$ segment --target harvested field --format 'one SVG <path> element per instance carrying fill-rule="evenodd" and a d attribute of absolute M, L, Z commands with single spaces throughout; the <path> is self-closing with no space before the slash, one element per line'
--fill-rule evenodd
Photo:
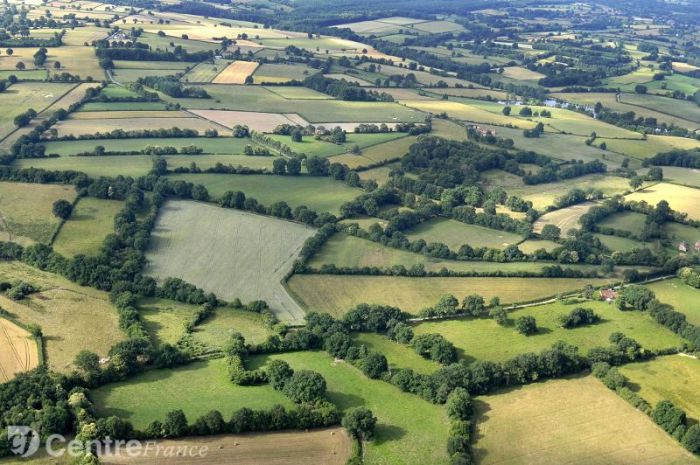
<path fill-rule="evenodd" d="M 510 326 L 501 326 L 491 319 L 481 319 L 465 318 L 446 321 L 424 322 L 414 327 L 414 332 L 418 334 L 439 333 L 454 344 L 459 351 L 461 357 L 469 361 L 475 360 L 503 361 L 527 352 L 539 352 L 550 347 L 558 341 L 563 341 L 579 348 L 580 352 L 584 355 L 593 347 L 605 347 L 609 345 L 609 337 L 612 333 L 621 332 L 639 342 L 644 348 L 652 350 L 673 349 L 683 344 L 683 340 L 669 330 L 661 326 L 647 314 L 640 312 L 622 312 L 613 304 L 597 301 L 586 301 L 576 305 L 568 305 L 558 302 L 519 309 L 509 312 Z M 568 329 L 562 328 L 559 318 L 569 313 L 577 306 L 591 309 L 602 318 L 597 324 Z M 537 322 L 538 332 L 530 336 L 524 336 L 516 332 L 513 326 L 514 320 L 524 316 L 533 316 Z"/>
<path fill-rule="evenodd" d="M 298 115 L 289 115 L 274 113 L 267 113 L 248 111 L 205 110 L 192 110 L 191 112 L 205 119 L 216 123 L 227 128 L 231 128 L 236 125 L 247 125 L 250 129 L 261 132 L 271 132 L 276 127 L 281 124 L 298 124 L 292 117 L 298 118 Z"/>
<path fill-rule="evenodd" d="M 612 279 L 531 278 L 421 278 L 377 276 L 303 275 L 296 274 L 289 280 L 288 287 L 301 302 L 307 310 L 325 312 L 337 316 L 342 315 L 359 303 L 371 303 L 397 306 L 406 311 L 414 313 L 427 306 L 434 305 L 442 295 L 450 293 L 461 299 L 470 294 L 481 294 L 487 301 L 492 297 L 500 297 L 503 304 L 536 300 L 584 288 L 586 284 L 601 285 L 616 280 Z"/>
<path fill-rule="evenodd" d="M 586 202 L 575 205 L 547 213 L 542 216 L 534 223 L 533 228 L 534 232 L 540 233 L 545 225 L 550 224 L 557 226 L 560 230 L 563 236 L 571 229 L 580 229 L 579 218 L 588 212 L 589 209 L 597 204 L 594 202 Z"/>
<path fill-rule="evenodd" d="M 296 465 L 301 463 L 331 465 L 344 465 L 351 453 L 352 442 L 343 428 L 337 428 L 314 430 L 299 432 L 295 431 L 216 436 L 157 441 L 155 446 L 165 448 L 171 447 L 178 448 L 186 447 L 196 451 L 207 449 L 205 455 L 187 459 L 189 465 L 218 465 L 235 463 L 237 465 Z M 157 461 L 155 448 L 150 453 L 131 458 L 124 450 L 117 454 L 99 457 L 102 464 L 109 465 L 150 465 Z"/>
<path fill-rule="evenodd" d="M 69 372 L 76 354 L 85 348 L 102 356 L 106 356 L 110 348 L 116 343 L 124 339 L 125 335 L 118 329 L 118 316 L 115 308 L 110 304 L 107 293 L 86 287 L 82 287 L 59 276 L 38 270 L 18 262 L 0 262 L 0 280 L 21 280 L 31 284 L 40 291 L 20 301 L 14 301 L 4 296 L 0 296 L 0 307 L 11 313 L 13 317 L 23 324 L 39 324 L 42 329 L 47 357 L 46 362 L 51 369 L 63 372 Z"/>
<path fill-rule="evenodd" d="M 239 175 L 203 174 L 187 175 L 171 175 L 169 179 L 180 179 L 197 184 L 203 184 L 209 191 L 210 196 L 215 199 L 219 198 L 227 191 L 243 191 L 247 197 L 252 197 L 267 206 L 280 201 L 285 201 L 293 208 L 304 205 L 318 212 L 329 212 L 337 215 L 342 204 L 362 194 L 361 190 L 349 187 L 345 183 L 336 181 L 326 177 L 296 176 Z"/>
<path fill-rule="evenodd" d="M 222 126 L 201 118 L 191 117 L 182 117 L 164 118 L 160 117 L 152 118 L 146 117 L 144 118 L 133 118 L 125 120 L 120 118 L 98 119 L 74 119 L 59 121 L 54 127 L 57 129 L 59 137 L 71 135 L 75 136 L 86 135 L 91 135 L 99 132 L 106 133 L 117 129 L 130 130 L 134 130 L 149 129 L 150 130 L 178 128 L 195 130 L 202 134 L 209 129 L 223 130 Z"/>
<path fill-rule="evenodd" d="M 300 307 L 286 292 L 280 283 L 292 265 L 305 240 L 315 233 L 313 229 L 299 224 L 231 209 L 222 209 L 215 206 L 185 201 L 171 201 L 163 206 L 153 231 L 147 256 L 148 264 L 146 273 L 162 280 L 169 277 L 178 277 L 230 301 L 237 297 L 245 302 L 255 300 L 265 300 L 280 319 L 290 322 L 303 322 L 304 314 Z"/>
<path fill-rule="evenodd" d="M 480 465 L 522 465 L 536 463 L 540 465 L 624 465 L 633 463 L 640 465 L 691 465 L 699 462 L 676 441 L 653 423 L 645 414 L 637 410 L 593 377 L 589 376 L 584 378 L 553 380 L 477 398 L 476 442 L 474 451 Z"/>
<path fill-rule="evenodd" d="M 18 183 L 0 182 L 0 240 L 16 242 L 25 245 L 37 242 L 49 243 L 59 222 L 52 212 L 53 203 L 57 200 L 64 199 L 71 202 L 77 197 L 74 186 L 42 184 Z"/>
<path fill-rule="evenodd" d="M 629 379 L 638 394 L 653 406 L 662 400 L 669 400 L 685 411 L 692 421 L 700 420 L 700 398 L 697 394 L 697 387 L 700 383 L 700 361 L 691 357 L 680 355 L 670 355 L 643 362 L 629 364 L 619 367 L 620 372 Z"/>
<path fill-rule="evenodd" d="M 259 65 L 257 62 L 245 61 L 234 61 L 220 72 L 212 81 L 215 84 L 244 84 L 247 77 L 253 75 L 253 74 Z"/>
<path fill-rule="evenodd" d="M 12 379 L 16 374 L 28 371 L 36 368 L 39 364 L 39 356 L 37 343 L 33 339 L 29 332 L 6 319 L 0 317 L 0 383 L 6 382 Z"/>
<path fill-rule="evenodd" d="M 666 183 L 660 183 L 643 189 L 626 196 L 626 200 L 643 201 L 654 206 L 662 200 L 666 200 L 672 209 L 678 211 L 687 213 L 689 219 L 700 220 L 700 189 L 693 188 Z"/>
<path fill-rule="evenodd" d="M 101 111 L 79 112 L 70 115 L 69 120 L 91 120 L 114 119 L 128 119 L 153 118 L 187 118 L 192 116 L 183 111 L 155 110 L 124 110 L 122 111 Z M 156 138 L 154 142 L 158 141 Z"/>
<path fill-rule="evenodd" d="M 138 151 L 148 146 L 159 147 L 171 146 L 177 148 L 193 145 L 203 149 L 203 154 L 213 154 L 242 155 L 247 144 L 256 146 L 250 139 L 227 137 L 208 138 L 204 137 L 193 137 L 191 138 L 140 138 L 118 139 L 83 140 L 45 142 L 46 153 L 66 156 L 93 151 L 96 145 L 102 145 L 107 152 L 114 151 L 120 152 Z"/>
<path fill-rule="evenodd" d="M 505 67 L 502 75 L 508 78 L 519 80 L 524 80 L 537 81 L 545 76 L 545 75 L 528 69 L 523 67 L 515 66 L 509 66 Z"/>
<path fill-rule="evenodd" d="M 124 203 L 121 201 L 100 199 L 88 197 L 83 197 L 78 202 L 73 211 L 71 216 L 62 226 L 52 245 L 55 251 L 69 257 L 80 254 L 89 255 L 94 255 L 98 253 L 106 236 L 114 232 L 114 217 L 123 207 Z"/>
<path fill-rule="evenodd" d="M 217 75 L 231 63 L 227 61 L 216 60 L 213 64 L 208 62 L 199 63 L 182 77 L 180 81 L 194 83 L 210 83 Z"/>

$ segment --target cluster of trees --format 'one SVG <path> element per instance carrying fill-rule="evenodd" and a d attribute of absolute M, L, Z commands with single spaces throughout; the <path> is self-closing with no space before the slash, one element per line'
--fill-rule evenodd
<path fill-rule="evenodd" d="M 589 308 L 577 307 L 568 314 L 560 317 L 561 326 L 567 329 L 577 328 L 576 327 L 594 324 L 600 321 L 600 316 L 596 314 L 593 310 Z"/>
<path fill-rule="evenodd" d="M 36 118 L 37 113 L 34 109 L 30 108 L 14 117 L 14 125 L 18 127 L 22 127 L 26 126 L 30 123 L 32 119 Z"/>
<path fill-rule="evenodd" d="M 557 165 L 552 163 L 544 167 L 536 173 L 529 173 L 523 176 L 523 182 L 530 185 L 554 182 L 559 180 L 570 179 L 594 173 L 605 173 L 608 166 L 598 160 L 594 160 L 589 162 L 580 161 L 562 165 Z"/>
<path fill-rule="evenodd" d="M 667 152 L 659 153 L 645 161 L 649 164 L 659 166 L 674 166 L 690 168 L 700 168 L 700 151 L 696 149 L 690 149 L 688 150 L 674 150 Z"/>
<path fill-rule="evenodd" d="M 117 129 L 107 132 L 99 132 L 92 134 L 82 134 L 75 136 L 71 134 L 65 136 L 52 138 L 55 140 L 83 140 L 106 139 L 146 138 L 192 138 L 200 136 L 197 130 L 189 129 L 183 129 L 176 127 L 168 129 L 164 128 L 158 129 L 127 130 Z"/>
<path fill-rule="evenodd" d="M 0 282 L 0 292 L 4 292 L 10 299 L 17 301 L 22 300 L 27 296 L 32 294 L 38 291 L 32 284 L 26 282 L 19 280 L 21 281 L 9 282 Z"/>
<path fill-rule="evenodd" d="M 689 267 L 684 267 L 678 270 L 678 274 L 679 278 L 686 284 L 692 287 L 700 289 L 700 272 L 696 269 Z"/>
<path fill-rule="evenodd" d="M 143 149 L 139 150 L 125 151 L 107 151 L 103 145 L 97 145 L 91 152 L 82 152 L 75 155 L 76 156 L 102 156 L 125 155 L 173 155 L 177 154 L 188 155 L 194 155 L 201 154 L 205 151 L 200 147 L 193 145 L 185 146 L 178 148 L 171 146 L 147 146 Z"/>
<path fill-rule="evenodd" d="M 454 363 L 458 360 L 458 355 L 457 350 L 453 344 L 446 339 L 440 334 L 435 333 L 431 334 L 424 334 L 414 337 L 411 343 L 412 348 L 421 356 L 437 362 L 444 365 L 448 365 Z"/>
<path fill-rule="evenodd" d="M 328 94 L 339 99 L 349 101 L 376 101 L 393 102 L 394 100 L 390 94 L 369 90 L 353 83 L 343 80 L 339 80 L 325 77 L 320 72 L 304 79 L 302 85 L 311 89 Z"/>
<path fill-rule="evenodd" d="M 127 88 L 137 93 L 137 96 L 124 95 L 118 96 L 109 95 L 96 88 L 89 88 L 86 92 L 86 96 L 90 101 L 103 102 L 135 102 L 158 101 L 159 97 L 157 93 L 148 91 L 144 89 L 143 85 L 136 83 L 133 83 L 127 86 Z"/>
<path fill-rule="evenodd" d="M 203 89 L 198 87 L 186 87 L 176 78 L 172 76 L 146 76 L 148 77 L 138 78 L 138 83 L 164 93 L 169 96 L 176 98 L 196 98 L 205 99 L 210 98 L 209 94 Z"/>
<path fill-rule="evenodd" d="M 147 44 L 133 43 L 131 47 L 111 47 L 111 44 L 106 40 L 101 40 L 96 42 L 96 54 L 100 61 L 102 67 L 110 69 L 109 63 L 113 60 L 156 61 L 180 61 L 197 63 L 213 58 L 213 51 L 188 52 L 182 48 L 175 48 L 171 51 L 157 50 L 150 50 Z"/>
<path fill-rule="evenodd" d="M 471 417 L 473 413 L 473 409 L 471 397 L 466 389 L 459 387 L 451 392 L 446 401 L 446 409 L 448 417 L 450 421 L 450 433 L 447 444 L 448 453 L 451 459 L 451 463 L 457 465 L 468 465 L 472 464 L 471 448 L 472 430 Z"/>

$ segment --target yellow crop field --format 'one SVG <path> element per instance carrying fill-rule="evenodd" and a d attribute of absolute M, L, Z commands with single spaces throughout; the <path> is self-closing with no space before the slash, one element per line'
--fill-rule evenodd
<path fill-rule="evenodd" d="M 39 362 L 38 346 L 27 331 L 11 322 L 0 317 L 0 383 L 11 380 L 16 374 L 28 371 L 38 366 Z"/>
<path fill-rule="evenodd" d="M 252 75 L 259 65 L 257 62 L 239 61 L 235 61 L 229 65 L 211 81 L 216 84 L 244 84 L 247 77 Z"/>

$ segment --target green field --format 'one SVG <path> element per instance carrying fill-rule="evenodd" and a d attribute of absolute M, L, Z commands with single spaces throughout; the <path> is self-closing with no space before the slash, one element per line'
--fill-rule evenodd
<path fill-rule="evenodd" d="M 50 368 L 62 372 L 69 372 L 72 368 L 72 363 L 76 355 L 84 348 L 105 357 L 113 345 L 126 337 L 118 327 L 118 316 L 115 308 L 110 304 L 107 293 L 88 287 L 82 287 L 59 276 L 33 268 L 19 262 L 11 262 L 1 261 L 0 266 L 0 280 L 5 281 L 23 280 L 41 291 L 19 301 L 14 301 L 0 294 L 0 306 L 24 325 L 37 324 L 42 329 L 45 348 L 46 360 Z"/>
<path fill-rule="evenodd" d="M 443 406 L 432 404 L 414 395 L 402 392 L 397 388 L 383 381 L 368 379 L 359 370 L 341 361 L 334 361 L 332 357 L 322 352 L 296 352 L 253 359 L 251 366 L 264 365 L 269 359 L 282 359 L 287 361 L 294 370 L 307 369 L 316 371 L 325 377 L 328 386 L 327 397 L 342 410 L 363 406 L 369 408 L 378 419 L 375 435 L 375 440 L 366 444 L 364 454 L 364 463 L 368 465 L 398 465 L 421 464 L 443 465 L 450 463 L 446 451 L 446 439 L 448 435 L 448 424 Z"/>
<path fill-rule="evenodd" d="M 201 137 L 191 138 L 139 138 L 62 141 L 45 142 L 46 154 L 57 154 L 62 156 L 75 155 L 81 153 L 93 151 L 97 145 L 103 146 L 107 152 L 112 151 L 116 152 L 139 151 L 148 146 L 159 147 L 171 147 L 180 148 L 188 146 L 195 146 L 203 149 L 205 154 L 224 154 L 238 155 L 243 154 L 246 145 L 258 145 L 249 139 L 244 138 L 222 137 L 213 138 Z"/>
<path fill-rule="evenodd" d="M 481 294 L 487 301 L 493 297 L 499 297 L 503 303 L 525 302 L 552 297 L 558 294 L 582 289 L 588 284 L 598 286 L 615 281 L 614 279 L 526 278 L 462 278 L 454 277 L 420 278 L 381 276 L 331 275 L 304 275 L 296 274 L 289 280 L 288 287 L 297 299 L 310 311 L 326 312 L 336 316 L 341 316 L 359 303 L 369 303 L 396 306 L 407 312 L 415 313 L 425 307 L 434 305 L 440 297 L 446 294 L 452 294 L 461 299 L 470 294 Z"/>
<path fill-rule="evenodd" d="M 245 302 L 256 300 L 265 300 L 278 317 L 286 321 L 303 321 L 303 313 L 298 304 L 287 295 L 280 282 L 291 268 L 305 240 L 314 233 L 314 229 L 300 224 L 232 209 L 223 209 L 213 205 L 188 201 L 170 201 L 161 208 L 151 238 L 146 257 L 148 261 L 145 273 L 162 281 L 169 277 L 178 277 L 228 301 L 238 298 Z"/>
<path fill-rule="evenodd" d="M 600 240 L 604 245 L 612 251 L 616 251 L 627 252 L 635 249 L 648 248 L 653 248 L 650 244 L 645 243 L 632 239 L 610 235 L 598 234 L 593 235 Z"/>
<path fill-rule="evenodd" d="M 230 381 L 225 358 L 196 362 L 177 368 L 166 370 L 151 370 L 135 376 L 127 381 L 105 385 L 90 392 L 96 408 L 96 414 L 103 417 L 115 415 L 128 420 L 137 428 L 144 429 L 154 420 L 163 421 L 167 413 L 173 410 L 182 409 L 190 422 L 214 409 L 219 410 L 227 421 L 233 412 L 242 408 L 267 409 L 277 404 L 289 407 L 292 403 L 283 394 L 272 389 L 271 385 L 255 386 L 237 386 Z"/>
<path fill-rule="evenodd" d="M 700 297 L 700 290 L 694 288 L 684 283 L 679 279 L 670 279 L 668 280 L 658 281 L 647 285 L 656 295 L 657 299 L 664 303 L 671 305 L 678 311 L 686 315 L 688 321 L 696 326 L 700 326 L 700 307 L 698 304 Z"/>
<path fill-rule="evenodd" d="M 556 303 L 519 309 L 509 313 L 509 319 L 513 320 L 526 315 L 535 317 L 539 331 L 536 335 L 526 336 L 516 333 L 514 326 L 502 327 L 490 319 L 462 319 L 439 322 L 426 322 L 415 327 L 415 334 L 439 333 L 452 342 L 460 351 L 462 357 L 468 360 L 486 360 L 499 361 L 508 359 L 525 352 L 538 352 L 561 340 L 576 346 L 584 353 L 592 347 L 609 345 L 608 336 L 618 331 L 637 340 L 645 348 L 654 350 L 677 347 L 683 344 L 682 339 L 658 324 L 647 314 L 631 311 L 627 312 L 619 311 L 614 304 L 590 301 L 583 304 L 571 305 Z M 561 315 L 567 314 L 577 306 L 593 309 L 603 319 L 598 324 L 570 329 L 561 328 L 558 319 Z"/>
<path fill-rule="evenodd" d="M 527 254 L 531 254 L 540 249 L 551 251 L 561 246 L 558 243 L 546 240 L 533 239 L 529 239 L 518 245 L 518 247 L 522 252 Z"/>
<path fill-rule="evenodd" d="M 175 344 L 185 332 L 185 323 L 189 321 L 198 308 L 196 305 L 191 305 L 179 302 L 156 298 L 143 298 L 138 303 L 138 310 L 146 329 L 150 335 L 153 343 L 159 345 L 164 343 Z"/>
<path fill-rule="evenodd" d="M 80 199 L 75 207 L 71 216 L 62 226 L 52 245 L 57 252 L 69 257 L 80 254 L 89 255 L 94 255 L 98 253 L 106 236 L 114 232 L 114 217 L 123 207 L 123 201 L 107 200 L 86 197 Z"/>
<path fill-rule="evenodd" d="M 625 200 L 644 201 L 653 206 L 657 205 L 662 200 L 666 200 L 671 208 L 674 210 L 687 213 L 689 219 L 700 220 L 700 189 L 698 189 L 662 182 L 635 192 L 627 196 Z"/>
<path fill-rule="evenodd" d="M 589 377 L 554 380 L 499 392 L 478 398 L 476 402 L 476 441 L 474 455 L 480 465 L 523 465 L 527 464 L 550 465 L 572 464 L 603 465 L 643 464 L 648 465 L 696 465 L 698 461 L 675 440 L 658 427 L 643 413 L 633 407 L 593 377 Z"/>
<path fill-rule="evenodd" d="M 0 108 L 5 109 L 0 116 L 0 139 L 6 137 L 15 127 L 13 121 L 16 116 L 30 109 L 34 109 L 38 113 L 48 107 L 69 91 L 75 87 L 75 84 L 39 82 L 20 82 L 10 86 L 4 91 L 0 93 Z"/>
<path fill-rule="evenodd" d="M 194 334 L 196 339 L 202 342 L 208 346 L 223 348 L 232 333 L 237 332 L 242 334 L 248 343 L 259 343 L 263 342 L 270 336 L 274 334 L 271 330 L 266 327 L 260 315 L 255 313 L 223 307 L 216 310 L 215 314 L 195 329 Z"/>
<path fill-rule="evenodd" d="M 653 406 L 662 400 L 669 400 L 684 410 L 693 421 L 700 420 L 700 398 L 697 394 L 697 388 L 700 383 L 700 361 L 691 357 L 679 355 L 671 355 L 644 362 L 625 365 L 619 368 L 620 372 L 629 379 L 636 392 Z"/>
<path fill-rule="evenodd" d="M 546 213 L 537 219 L 533 226 L 533 231 L 540 233 L 545 225 L 553 225 L 559 228 L 562 236 L 566 235 L 570 229 L 580 229 L 579 218 L 587 213 L 589 209 L 596 205 L 594 202 L 585 202 Z"/>
<path fill-rule="evenodd" d="M 372 333 L 360 333 L 353 336 L 356 345 L 364 345 L 369 349 L 376 351 L 386 356 L 389 362 L 390 369 L 404 369 L 409 368 L 418 373 L 425 374 L 431 374 L 441 366 L 437 363 L 429 360 L 416 353 L 411 347 L 391 340 L 384 335 Z"/>
<path fill-rule="evenodd" d="M 410 148 L 416 141 L 416 136 L 407 136 L 395 140 L 365 148 L 358 154 L 348 153 L 332 157 L 329 161 L 338 163 L 345 164 L 352 169 L 379 164 L 387 161 L 400 158 L 407 154 Z"/>
<path fill-rule="evenodd" d="M 683 185 L 700 188 L 700 170 L 691 168 L 669 167 L 663 167 L 664 179 L 670 182 Z"/>
<path fill-rule="evenodd" d="M 293 208 L 297 206 L 304 205 L 319 212 L 327 211 L 335 214 L 339 214 L 339 207 L 344 203 L 353 199 L 363 193 L 358 189 L 350 188 L 345 183 L 322 177 L 298 176 L 236 175 L 210 174 L 187 174 L 168 176 L 174 180 L 179 179 L 206 186 L 212 198 L 218 198 L 228 191 L 242 191 L 249 197 L 255 198 L 261 203 L 267 206 L 280 201 L 285 201 Z"/>
<path fill-rule="evenodd" d="M 254 83 L 285 83 L 294 80 L 301 81 L 307 77 L 319 71 L 303 65 L 297 64 L 263 64 L 256 69 L 253 75 Z"/>
<path fill-rule="evenodd" d="M 49 243 L 59 223 L 59 219 L 52 214 L 52 207 L 54 202 L 62 199 L 72 202 L 76 196 L 74 186 L 20 183 L 0 182 L 0 240 L 17 242 L 21 244 L 29 244 L 35 242 Z"/>
<path fill-rule="evenodd" d="M 411 241 L 422 239 L 427 243 L 437 242 L 446 244 L 452 251 L 457 251 L 461 245 L 468 244 L 473 247 L 484 247 L 502 249 L 509 245 L 520 242 L 522 238 L 515 234 L 504 231 L 491 229 L 475 225 L 468 224 L 449 219 L 435 219 L 424 222 L 404 232 Z"/>
<path fill-rule="evenodd" d="M 396 139 L 405 136 L 401 133 L 392 132 L 390 133 L 368 134 L 361 134 L 347 133 L 347 141 L 343 144 L 338 144 L 316 139 L 312 136 L 304 136 L 301 142 L 293 142 L 290 136 L 278 135 L 268 136 L 290 147 L 294 152 L 311 156 L 327 157 L 348 152 L 356 145 L 362 149 Z"/>
<path fill-rule="evenodd" d="M 147 175 L 153 166 L 154 156 L 146 155 L 127 155 L 123 156 L 81 157 L 66 156 L 57 158 L 25 159 L 16 160 L 13 166 L 20 168 L 27 168 L 31 167 L 62 171 L 67 170 L 80 171 L 92 177 L 121 175 L 135 177 Z M 213 167 L 218 163 L 225 165 L 242 166 L 250 168 L 271 170 L 274 157 L 257 157 L 241 155 L 174 155 L 161 157 L 167 161 L 169 170 L 179 167 L 189 167 L 193 162 L 201 169 Z"/>
<path fill-rule="evenodd" d="M 605 218 L 597 224 L 601 227 L 606 227 L 625 231 L 629 231 L 635 234 L 642 230 L 645 227 L 646 215 L 639 213 L 628 211 L 625 211 L 616 213 Z"/>

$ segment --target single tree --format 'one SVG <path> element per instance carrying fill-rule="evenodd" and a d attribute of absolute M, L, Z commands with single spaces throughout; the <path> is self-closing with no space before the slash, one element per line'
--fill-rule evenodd
<path fill-rule="evenodd" d="M 348 432 L 351 436 L 361 441 L 368 441 L 373 439 L 375 427 L 378 419 L 373 415 L 372 411 L 364 407 L 356 407 L 346 413 L 342 420 L 342 425 Z"/>
<path fill-rule="evenodd" d="M 73 207 L 71 203 L 63 199 L 61 199 L 54 202 L 52 208 L 53 214 L 57 217 L 65 220 L 69 218 L 72 212 Z"/>

